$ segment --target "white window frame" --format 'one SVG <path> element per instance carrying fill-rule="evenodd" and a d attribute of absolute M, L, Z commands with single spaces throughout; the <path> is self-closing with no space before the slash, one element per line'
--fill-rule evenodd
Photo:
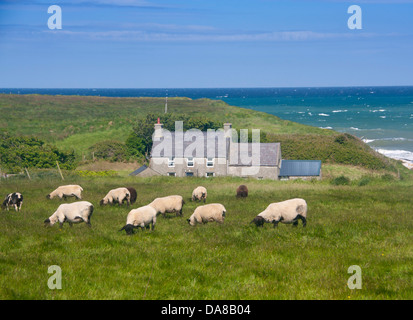
<path fill-rule="evenodd" d="M 187 167 L 194 167 L 194 163 L 195 161 L 193 157 L 188 157 L 187 159 L 186 157 L 187 163 Z M 192 163 L 192 165 L 189 164 Z M 190 160 L 191 159 L 193 160 Z"/>
<path fill-rule="evenodd" d="M 176 176 L 176 172 L 168 172 L 168 176 L 176 177 L 174 176 Z"/>
<path fill-rule="evenodd" d="M 207 178 L 211 177 L 215 177 L 215 172 L 206 172 L 205 175 Z M 211 176 L 207 175 L 209 174 L 213 174 Z"/>
<path fill-rule="evenodd" d="M 168 167 L 175 167 L 175 157 L 169 157 L 168 160 Z"/>
<path fill-rule="evenodd" d="M 213 167 L 214 167 L 214 160 L 216 159 L 212 158 L 208 158 L 210 157 L 206 158 L 206 167 L 210 168 Z M 212 163 L 212 165 L 208 165 L 208 163 Z M 208 160 L 211 159 L 213 160 Z"/>

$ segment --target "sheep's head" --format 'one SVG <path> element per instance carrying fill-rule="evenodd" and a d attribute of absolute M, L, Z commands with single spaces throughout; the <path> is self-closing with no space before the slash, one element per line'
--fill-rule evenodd
<path fill-rule="evenodd" d="M 45 227 L 52 226 L 54 224 L 49 218 L 44 221 L 44 225 Z"/>
<path fill-rule="evenodd" d="M 188 224 L 192 226 L 195 226 L 196 223 L 195 220 L 193 222 L 192 219 L 187 219 Z"/>
<path fill-rule="evenodd" d="M 101 207 L 102 205 L 106 205 L 108 203 L 107 199 L 103 198 L 100 202 Z"/>
<path fill-rule="evenodd" d="M 260 216 L 256 216 L 251 222 L 252 223 L 256 223 L 254 224 L 258 227 L 263 226 L 263 225 L 265 222 L 264 218 Z"/>
<path fill-rule="evenodd" d="M 133 230 L 133 226 L 132 224 L 128 224 L 124 226 L 120 231 L 125 230 L 127 235 L 131 235 L 135 232 Z"/>
<path fill-rule="evenodd" d="M 51 195 L 49 193 L 46 197 L 47 199 L 51 199 Z"/>

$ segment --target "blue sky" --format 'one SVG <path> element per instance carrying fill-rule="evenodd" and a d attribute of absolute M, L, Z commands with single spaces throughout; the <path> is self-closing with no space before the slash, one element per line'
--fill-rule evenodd
<path fill-rule="evenodd" d="M 216 87 L 280 87 L 413 85 L 413 0 L 342 1 L 338 0 L 312 1 L 243 0 L 117 0 L 80 0 L 22 1 L 2 0 L 0 4 L 0 87 L 7 88 L 149 88 Z M 353 3 L 362 8 L 362 30 L 351 30 L 346 26 L 349 15 L 346 10 Z M 54 4 L 62 8 L 62 30 L 49 30 L 47 24 L 49 18 L 48 7 Z"/>

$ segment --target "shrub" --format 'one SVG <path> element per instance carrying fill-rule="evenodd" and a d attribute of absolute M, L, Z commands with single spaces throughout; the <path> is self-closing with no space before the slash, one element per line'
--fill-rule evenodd
<path fill-rule="evenodd" d="M 74 151 L 65 152 L 61 151 L 55 147 L 47 144 L 43 141 L 37 138 L 28 136 L 11 136 L 5 132 L 0 132 L 0 166 L 11 173 L 20 171 L 24 168 L 56 168 L 56 161 L 58 161 L 61 168 L 69 170 L 76 168 L 75 156 Z"/>
<path fill-rule="evenodd" d="M 389 181 L 394 181 L 395 179 L 396 178 L 392 175 L 388 173 L 387 173 L 383 175 L 382 174 L 381 179 L 384 181 L 391 182 Z"/>
<path fill-rule="evenodd" d="M 95 158 L 100 159 L 108 160 L 113 162 L 118 161 L 125 161 L 129 160 L 130 155 L 125 144 L 117 141 L 106 140 L 97 143 L 90 147 L 89 150 L 94 153 Z"/>
<path fill-rule="evenodd" d="M 359 181 L 358 185 L 360 186 L 364 186 L 369 184 L 371 182 L 371 178 L 369 177 L 362 177 Z"/>
<path fill-rule="evenodd" d="M 334 185 L 338 186 L 339 185 L 349 185 L 350 183 L 350 179 L 342 175 L 343 176 L 336 177 L 338 178 L 333 179 L 331 183 Z"/>

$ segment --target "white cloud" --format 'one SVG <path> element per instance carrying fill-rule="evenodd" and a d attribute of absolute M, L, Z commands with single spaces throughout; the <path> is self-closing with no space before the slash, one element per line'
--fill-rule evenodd
<path fill-rule="evenodd" d="M 395 34 L 359 33 L 324 33 L 309 31 L 285 31 L 261 33 L 214 34 L 208 33 L 186 33 L 158 32 L 152 32 L 137 30 L 116 30 L 91 32 L 85 31 L 69 31 L 62 30 L 53 33 L 56 35 L 64 35 L 73 37 L 86 38 L 97 40 L 126 41 L 166 42 L 276 42 L 299 41 L 325 40 L 332 39 L 344 39 L 367 38 L 378 37 L 395 36 Z M 165 27 L 170 30 L 177 28 L 184 30 L 189 30 L 192 26 L 167 26 Z M 43 31 L 49 33 L 54 31 Z M 196 29 L 196 25 L 192 27 Z"/>

